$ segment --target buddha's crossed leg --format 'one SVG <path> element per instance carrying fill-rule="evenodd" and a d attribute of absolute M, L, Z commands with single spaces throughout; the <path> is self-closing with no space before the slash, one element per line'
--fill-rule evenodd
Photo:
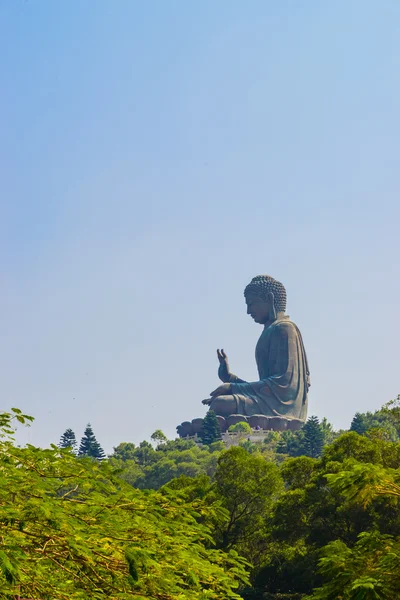
<path fill-rule="evenodd" d="M 227 417 L 233 414 L 239 414 L 250 415 L 254 413 L 254 400 L 251 399 L 244 396 L 224 395 L 214 397 L 209 403 L 210 410 L 212 410 L 219 416 Z"/>

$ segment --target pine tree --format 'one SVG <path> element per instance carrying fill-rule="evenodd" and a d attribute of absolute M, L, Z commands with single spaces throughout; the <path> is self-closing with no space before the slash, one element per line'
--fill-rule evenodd
<path fill-rule="evenodd" d="M 72 429 L 68 428 L 63 434 L 60 439 L 60 441 L 58 445 L 60 448 L 71 448 L 74 454 L 75 453 L 76 454 L 77 447 L 77 443 L 74 431 Z"/>
<path fill-rule="evenodd" d="M 353 431 L 361 435 L 362 435 L 367 431 L 368 427 L 367 423 L 366 422 L 365 415 L 358 412 L 354 415 L 350 428 L 350 431 Z"/>
<path fill-rule="evenodd" d="M 91 426 L 90 422 L 86 427 L 85 431 L 80 443 L 78 454 L 78 456 L 83 456 L 95 458 L 101 460 L 105 458 L 105 454 L 102 448 L 96 439 Z"/>
<path fill-rule="evenodd" d="M 200 435 L 201 440 L 204 445 L 209 445 L 217 441 L 221 440 L 221 431 L 220 426 L 218 420 L 214 411 L 209 410 L 206 415 L 203 421 L 202 428 Z"/>
<path fill-rule="evenodd" d="M 279 439 L 279 440 L 276 447 L 276 452 L 279 454 L 284 454 L 288 453 L 288 450 L 287 443 L 284 437 L 282 435 Z"/>
<path fill-rule="evenodd" d="M 314 458 L 318 458 L 322 453 L 324 445 L 324 432 L 319 421 L 318 417 L 312 415 L 307 421 L 303 428 L 304 440 L 304 445 L 305 455 Z"/>

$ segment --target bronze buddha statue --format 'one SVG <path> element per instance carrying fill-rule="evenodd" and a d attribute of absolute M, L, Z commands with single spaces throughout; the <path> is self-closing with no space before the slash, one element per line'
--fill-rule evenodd
<path fill-rule="evenodd" d="M 307 399 L 310 382 L 308 363 L 301 334 L 298 328 L 285 313 L 286 309 L 286 290 L 282 283 L 267 275 L 261 275 L 253 278 L 244 291 L 248 314 L 258 323 L 264 326 L 256 347 L 256 360 L 260 380 L 253 382 L 247 382 L 230 372 L 227 356 L 223 349 L 217 351 L 219 363 L 218 375 L 223 384 L 211 393 L 209 399 L 203 400 L 216 414 L 222 417 L 238 414 L 246 416 L 260 415 L 305 421 L 307 416 Z"/>

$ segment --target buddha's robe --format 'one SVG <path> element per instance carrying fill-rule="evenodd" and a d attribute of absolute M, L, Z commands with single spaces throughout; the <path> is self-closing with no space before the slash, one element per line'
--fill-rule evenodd
<path fill-rule="evenodd" d="M 265 328 L 258 341 L 256 348 L 256 359 L 260 380 L 252 383 L 245 382 L 234 375 L 231 376 L 231 391 L 237 403 L 237 413 L 246 415 L 261 414 L 268 416 L 281 416 L 305 420 L 307 415 L 307 393 L 310 385 L 308 363 L 300 331 L 294 323 L 285 315 Z"/>

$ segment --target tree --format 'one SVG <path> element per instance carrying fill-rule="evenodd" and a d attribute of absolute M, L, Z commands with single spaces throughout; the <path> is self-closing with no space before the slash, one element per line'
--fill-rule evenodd
<path fill-rule="evenodd" d="M 306 485 L 310 483 L 313 475 L 316 469 L 317 461 L 307 456 L 302 456 L 300 457 L 287 459 L 283 464 L 281 468 L 281 474 L 286 484 L 292 489 L 304 489 Z"/>
<path fill-rule="evenodd" d="M 211 532 L 209 526 L 199 522 L 198 515 L 203 514 L 207 522 L 208 505 L 200 499 L 185 501 L 171 490 L 168 495 L 134 489 L 117 477 L 106 461 L 94 461 L 84 457 L 78 460 L 71 452 L 53 446 L 48 449 L 16 447 L 11 437 L 13 418 L 21 422 L 29 418 L 19 413 L 0 413 L 0 504 L 1 508 L 0 531 L 0 598 L 26 597 L 59 600 L 100 600 L 107 598 L 126 600 L 130 598 L 158 600 L 181 598 L 192 600 L 240 599 L 236 591 L 240 583 L 246 583 L 247 577 L 243 560 L 233 553 L 227 553 L 207 547 Z"/>
<path fill-rule="evenodd" d="M 360 462 L 375 463 L 382 461 L 382 445 L 377 441 L 372 440 L 353 431 L 349 431 L 344 434 L 333 443 L 325 449 L 322 460 L 325 466 L 334 461 L 342 463 L 347 459 L 353 458 Z"/>
<path fill-rule="evenodd" d="M 64 432 L 60 439 L 60 441 L 58 445 L 60 448 L 71 448 L 71 449 L 75 455 L 76 453 L 77 447 L 77 443 L 76 439 L 75 434 L 72 429 L 69 428 Z"/>
<path fill-rule="evenodd" d="M 398 398 L 387 403 L 379 410 L 374 412 L 356 413 L 353 419 L 350 427 L 350 431 L 354 431 L 360 435 L 365 435 L 375 429 L 382 429 L 386 430 L 386 436 L 393 441 L 397 441 L 399 438 L 399 427 L 400 423 L 398 417 L 399 409 L 397 405 L 398 403 Z"/>
<path fill-rule="evenodd" d="M 281 465 L 281 473 L 286 485 L 286 491 L 273 504 L 271 517 L 267 519 L 267 526 L 271 534 L 270 544 L 265 551 L 262 567 L 254 580 L 265 590 L 278 594 L 310 594 L 306 598 L 356 600 L 363 600 L 375 596 L 363 596 L 364 591 L 357 580 L 363 577 L 374 577 L 373 572 L 383 567 L 379 577 L 384 575 L 383 565 L 397 552 L 385 538 L 388 534 L 396 538 L 400 535 L 400 486 L 398 500 L 384 497 L 383 493 L 393 488 L 392 484 L 399 481 L 400 444 L 377 437 L 367 437 L 351 431 L 342 435 L 330 445 L 325 447 L 322 458 L 317 460 L 306 457 L 288 459 Z M 325 561 L 328 570 L 316 568 L 322 556 Z M 361 484 L 364 492 L 358 496 L 355 492 Z M 369 490 L 374 492 L 374 496 L 367 505 Z M 381 597 L 392 600 L 396 594 Z M 349 552 L 348 561 L 343 559 L 345 552 Z M 353 492 L 346 490 L 350 482 Z M 380 541 L 373 537 L 374 533 L 380 536 Z M 337 541 L 343 545 L 332 547 Z M 372 537 L 359 537 L 367 533 Z M 312 596 L 313 590 L 319 595 Z M 360 465 L 354 470 L 354 464 Z"/>
<path fill-rule="evenodd" d="M 346 600 L 391 600 L 397 597 L 400 586 L 400 538 L 382 533 L 375 526 L 372 531 L 364 531 L 359 535 L 356 543 L 348 545 L 338 538 L 323 549 L 318 569 L 323 577 L 323 585 L 314 590 L 309 600 L 335 600 L 339 598 Z M 387 507 L 398 506 L 400 495 L 399 470 L 387 469 L 378 464 L 358 463 L 351 459 L 346 462 L 343 470 L 338 473 L 328 474 L 326 477 L 330 486 L 352 503 L 359 502 L 366 506 L 383 497 L 387 497 L 390 501 Z"/>
<path fill-rule="evenodd" d="M 201 433 L 200 435 L 202 443 L 206 445 L 209 445 L 221 439 L 221 431 L 220 426 L 218 420 L 214 411 L 209 410 L 206 415 L 203 421 Z"/>
<path fill-rule="evenodd" d="M 99 460 L 103 460 L 105 458 L 105 454 L 102 448 L 98 442 L 91 427 L 90 422 L 86 427 L 85 431 L 80 443 L 78 454 L 78 456 L 84 456 L 94 458 Z"/>
<path fill-rule="evenodd" d="M 150 443 L 144 440 L 140 443 L 138 448 L 136 448 L 135 454 L 135 458 L 141 467 L 146 467 L 158 461 L 158 457 L 157 453 L 154 449 Z"/>
<path fill-rule="evenodd" d="M 251 441 L 250 439 L 246 438 L 244 439 L 242 438 L 239 443 L 239 446 L 244 449 L 249 453 L 252 454 L 258 451 L 259 449 L 260 444 L 256 444 L 252 442 Z"/>
<path fill-rule="evenodd" d="M 333 425 L 328 421 L 326 417 L 324 417 L 321 421 L 320 425 L 323 432 L 324 438 L 324 445 L 326 445 L 331 443 L 341 434 L 333 429 Z"/>
<path fill-rule="evenodd" d="M 394 425 L 398 432 L 400 432 L 400 393 L 396 398 L 383 405 L 382 409 L 381 409 L 380 413 L 389 419 L 390 422 Z"/>
<path fill-rule="evenodd" d="M 173 440 L 168 440 L 162 444 L 157 447 L 157 451 L 160 452 L 181 451 L 196 447 L 196 443 L 193 439 L 183 438 L 177 438 Z"/>
<path fill-rule="evenodd" d="M 228 431 L 233 433 L 237 432 L 241 432 L 250 434 L 252 431 L 251 426 L 246 421 L 242 421 L 237 423 L 230 426 L 229 425 Z"/>
<path fill-rule="evenodd" d="M 319 418 L 315 416 L 311 416 L 307 421 L 303 428 L 304 440 L 304 447 L 306 455 L 312 458 L 317 458 L 321 456 L 324 445 L 324 432 L 319 422 Z"/>
<path fill-rule="evenodd" d="M 151 436 L 151 440 L 159 445 L 160 445 L 167 442 L 168 441 L 167 438 L 163 432 L 159 429 L 157 429 Z"/>
<path fill-rule="evenodd" d="M 362 413 L 356 412 L 351 423 L 350 430 L 355 432 L 361 435 L 365 433 L 367 431 L 368 427 L 367 423 L 365 421 L 365 417 Z"/>
<path fill-rule="evenodd" d="M 190 447 L 176 450 L 165 451 L 163 447 L 172 442 L 169 442 L 156 450 L 152 449 L 153 455 L 152 461 L 145 466 L 142 466 L 143 471 L 143 475 L 136 481 L 135 486 L 144 489 L 158 489 L 173 479 L 182 476 L 196 477 L 200 475 L 207 475 L 211 476 L 214 474 L 220 450 L 213 448 L 220 443 L 218 441 L 208 446 L 201 446 L 194 444 Z"/>
<path fill-rule="evenodd" d="M 398 597 L 398 592 L 400 588 L 400 543 L 387 535 L 381 535 L 377 532 L 365 532 L 360 535 L 358 540 L 354 546 L 349 547 L 339 539 L 324 547 L 319 564 L 319 571 L 323 577 L 325 584 L 315 589 L 309 600 L 335 600 L 339 598 L 345 600 L 392 600 Z"/>
<path fill-rule="evenodd" d="M 283 435 L 279 438 L 277 445 L 276 446 L 276 450 L 277 454 L 288 454 L 288 446 L 287 441 Z"/>
<path fill-rule="evenodd" d="M 134 443 L 128 442 L 121 442 L 118 446 L 114 447 L 111 457 L 120 460 L 125 461 L 130 460 L 134 460 L 135 458 L 136 447 Z"/>
<path fill-rule="evenodd" d="M 292 457 L 296 457 L 301 456 L 306 454 L 304 443 L 304 426 L 301 430 L 297 431 L 292 431 L 288 430 L 282 432 L 280 438 L 276 447 L 276 452 L 279 454 L 287 454 Z"/>
<path fill-rule="evenodd" d="M 278 468 L 275 464 L 268 462 L 259 454 L 250 454 L 240 447 L 233 447 L 220 455 L 215 476 L 215 487 L 218 494 L 221 498 L 223 507 L 228 510 L 229 516 L 228 521 L 222 521 L 216 525 L 216 533 L 219 546 L 224 549 L 234 548 L 248 559 L 255 560 L 260 546 L 260 540 L 265 534 L 265 518 L 272 504 L 283 490 L 283 483 Z"/>

